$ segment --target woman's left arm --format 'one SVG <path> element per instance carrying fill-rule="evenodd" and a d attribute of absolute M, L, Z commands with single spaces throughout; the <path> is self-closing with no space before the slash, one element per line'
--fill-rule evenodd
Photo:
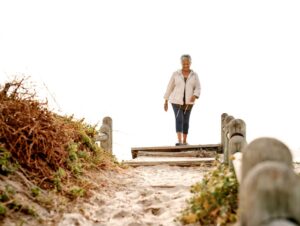
<path fill-rule="evenodd" d="M 200 96 L 201 91 L 201 87 L 198 75 L 195 73 L 195 86 L 193 94 L 196 98 L 199 98 Z"/>

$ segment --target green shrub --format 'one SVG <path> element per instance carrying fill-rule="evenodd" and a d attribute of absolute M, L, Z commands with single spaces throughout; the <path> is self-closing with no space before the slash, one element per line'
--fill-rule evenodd
<path fill-rule="evenodd" d="M 199 222 L 202 225 L 227 225 L 236 221 L 236 217 L 238 204 L 238 183 L 235 176 L 234 172 L 232 171 L 226 166 L 222 164 L 218 163 L 217 168 L 204 176 L 202 182 L 196 184 L 191 187 L 191 192 L 195 194 L 188 202 L 188 206 L 183 212 L 179 219 L 183 224 L 187 224 Z"/>

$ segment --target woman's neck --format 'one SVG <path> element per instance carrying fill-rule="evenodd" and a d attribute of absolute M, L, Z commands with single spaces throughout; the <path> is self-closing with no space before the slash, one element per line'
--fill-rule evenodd
<path fill-rule="evenodd" d="M 185 75 L 189 75 L 189 74 L 191 70 L 189 69 L 186 70 L 182 69 L 182 74 Z"/>

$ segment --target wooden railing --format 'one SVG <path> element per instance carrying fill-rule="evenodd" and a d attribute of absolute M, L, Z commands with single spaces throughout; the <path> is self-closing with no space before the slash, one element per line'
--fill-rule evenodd
<path fill-rule="evenodd" d="M 237 164 L 237 162 L 233 163 L 235 162 L 232 160 L 239 159 L 242 150 L 247 143 L 246 138 L 246 125 L 244 121 L 240 119 L 236 119 L 232 116 L 228 115 L 225 113 L 221 115 L 222 119 L 222 132 L 221 145 L 223 149 L 224 164 L 226 164 L 233 168 L 233 164 Z M 237 171 L 235 171 L 238 179 L 240 179 L 240 173 L 237 169 Z"/>
<path fill-rule="evenodd" d="M 237 177 L 239 184 L 239 222 L 235 225 L 246 226 L 285 226 L 300 225 L 300 177 L 294 172 L 291 152 L 287 146 L 279 140 L 272 138 L 264 137 L 253 140 L 251 143 L 247 144 L 246 139 L 246 125 L 243 120 L 237 119 L 224 113 L 221 118 L 221 144 L 223 148 L 224 158 L 223 163 L 228 165 L 233 168 Z"/>
<path fill-rule="evenodd" d="M 100 145 L 105 151 L 113 153 L 112 152 L 112 146 L 113 142 L 112 135 L 112 119 L 109 117 L 104 117 L 102 121 L 102 125 L 101 126 L 98 134 L 96 135 L 95 140 L 101 143 L 100 144 Z"/>

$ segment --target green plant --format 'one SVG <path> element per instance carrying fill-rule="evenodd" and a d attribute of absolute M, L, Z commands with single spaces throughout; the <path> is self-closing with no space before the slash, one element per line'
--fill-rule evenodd
<path fill-rule="evenodd" d="M 0 195 L 0 202 L 6 202 L 10 199 L 8 194 L 6 193 L 8 192 L 2 192 L 1 190 Z"/>
<path fill-rule="evenodd" d="M 188 224 L 198 222 L 202 225 L 227 225 L 236 221 L 237 208 L 238 200 L 238 184 L 235 176 L 233 171 L 226 166 L 222 164 L 218 163 L 217 168 L 211 172 L 205 175 L 202 182 L 196 184 L 191 187 L 191 192 L 195 194 L 188 202 L 188 206 L 183 212 L 179 219 L 183 224 Z"/>
<path fill-rule="evenodd" d="M 80 135 L 81 135 L 81 140 L 83 144 L 87 146 L 90 150 L 95 151 L 96 151 L 96 145 L 92 138 L 88 135 L 87 134 L 85 131 L 82 131 Z"/>
<path fill-rule="evenodd" d="M 62 178 L 64 178 L 66 176 L 66 172 L 63 168 L 59 168 L 56 173 L 57 177 Z"/>
<path fill-rule="evenodd" d="M 62 185 L 61 181 L 63 177 L 64 178 L 66 175 L 66 173 L 64 169 L 63 168 L 59 168 L 55 173 L 53 181 L 55 187 L 57 191 L 61 191 L 62 189 Z"/>
<path fill-rule="evenodd" d="M 80 163 L 78 162 L 69 162 L 68 165 L 69 168 L 74 175 L 77 176 L 81 174 L 82 174 L 83 170 L 82 172 L 82 167 Z"/>
<path fill-rule="evenodd" d="M 74 199 L 79 197 L 83 197 L 85 195 L 86 191 L 84 189 L 77 186 L 75 186 L 71 188 L 68 194 L 69 194 L 70 198 Z"/>
<path fill-rule="evenodd" d="M 69 160 L 72 161 L 76 161 L 78 159 L 77 154 L 78 148 L 78 144 L 77 144 L 73 142 L 69 144 L 67 149 L 69 156 Z"/>
<path fill-rule="evenodd" d="M 36 187 L 31 188 L 31 195 L 34 197 L 36 197 L 40 195 L 41 189 L 40 188 L 35 186 Z"/>
<path fill-rule="evenodd" d="M 82 166 L 79 160 L 79 156 L 78 144 L 73 142 L 68 146 L 67 150 L 69 154 L 69 157 L 67 161 L 67 165 L 69 170 L 76 175 L 81 174 L 82 172 Z M 80 151 L 80 156 L 84 155 L 81 153 L 84 151 Z"/>
<path fill-rule="evenodd" d="M 6 186 L 4 191 L 0 190 L 0 215 L 5 215 L 7 208 L 10 209 L 10 206 L 13 202 L 13 197 L 15 193 L 15 191 L 11 186 L 7 185 Z"/>
<path fill-rule="evenodd" d="M 31 207 L 27 206 L 25 206 L 17 201 L 14 195 L 16 194 L 16 192 L 14 188 L 12 186 L 6 185 L 5 188 L 4 192 L 0 190 L 0 216 L 5 216 L 7 212 L 8 208 L 10 210 L 17 211 L 21 212 L 27 215 L 36 216 L 37 216 L 36 212 Z"/>
<path fill-rule="evenodd" d="M 97 129 L 96 131 L 97 123 L 96 125 L 92 125 L 85 123 L 83 123 L 83 125 L 85 132 L 88 136 L 93 137 L 97 134 Z"/>
<path fill-rule="evenodd" d="M 18 165 L 17 164 L 12 162 L 11 153 L 5 149 L 6 148 L 0 146 L 0 174 L 5 175 L 7 175 L 16 171 L 18 167 Z"/>
<path fill-rule="evenodd" d="M 88 160 L 89 156 L 88 152 L 84 151 L 78 151 L 77 154 L 78 158 L 82 158 L 83 159 Z"/>
<path fill-rule="evenodd" d="M 0 204 L 0 217 L 3 216 L 5 216 L 7 211 L 6 207 L 1 203 Z"/>

